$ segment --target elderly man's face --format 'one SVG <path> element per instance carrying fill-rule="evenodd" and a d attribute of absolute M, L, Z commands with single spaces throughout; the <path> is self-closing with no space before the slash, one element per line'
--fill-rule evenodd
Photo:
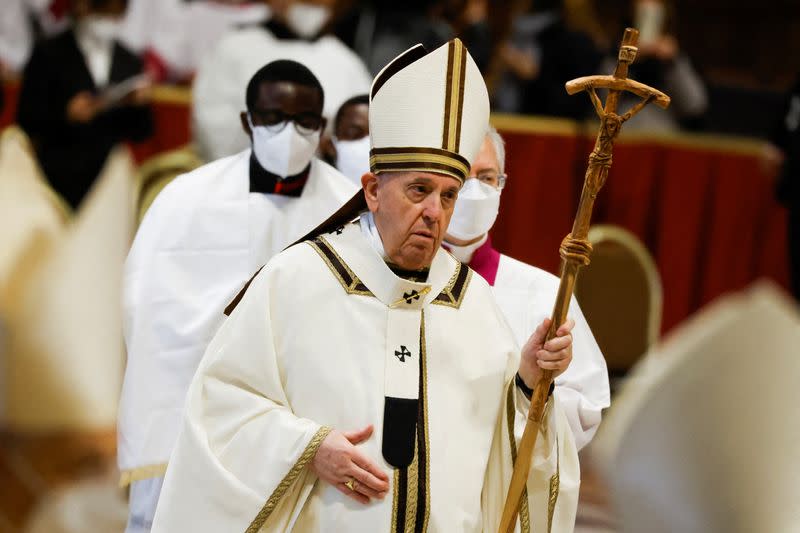
<path fill-rule="evenodd" d="M 377 176 L 369 172 L 361 178 L 370 211 L 374 214 L 375 222 L 383 242 L 384 249 L 390 260 L 401 268 L 413 270 L 429 267 L 440 246 L 450 220 L 461 183 L 455 178 L 441 174 L 422 172 L 388 172 Z"/>

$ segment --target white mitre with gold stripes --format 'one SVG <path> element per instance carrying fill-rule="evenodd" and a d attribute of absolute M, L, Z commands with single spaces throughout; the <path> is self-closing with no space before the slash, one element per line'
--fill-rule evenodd
<path fill-rule="evenodd" d="M 369 118 L 371 147 L 370 170 L 375 174 L 394 171 L 434 172 L 454 177 L 463 183 L 468 175 L 472 161 L 479 151 L 489 124 L 489 102 L 487 88 L 478 68 L 460 39 L 453 39 L 429 54 L 420 43 L 402 53 L 381 70 L 374 80 L 370 92 Z M 363 188 L 330 217 L 297 242 L 309 240 L 349 223 L 368 208 Z"/>
<path fill-rule="evenodd" d="M 478 68 L 460 39 L 453 39 L 429 54 L 422 45 L 414 46 L 390 62 L 374 79 L 370 93 L 369 119 L 371 144 L 370 170 L 376 174 L 388 171 L 421 171 L 443 173 L 464 181 L 468 175 L 471 162 L 479 150 L 487 129 L 489 116 L 489 101 L 486 85 Z"/>

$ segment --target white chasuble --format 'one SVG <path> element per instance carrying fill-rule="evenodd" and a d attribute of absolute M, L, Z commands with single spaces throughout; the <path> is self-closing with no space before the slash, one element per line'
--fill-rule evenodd
<path fill-rule="evenodd" d="M 308 232 L 342 205 L 354 192 L 354 186 L 335 169 L 316 159 L 312 160 L 308 179 L 300 197 L 249 192 L 250 149 L 239 154 L 209 164 L 175 179 L 158 196 L 142 222 L 126 262 L 124 284 L 124 328 L 128 357 L 119 414 L 119 465 L 124 483 L 162 475 L 178 434 L 187 390 L 207 346 L 224 317 L 224 308 L 256 270 L 285 247 Z"/>
<path fill-rule="evenodd" d="M 398 276 L 373 249 L 356 223 L 336 231 L 292 247 L 274 257 L 258 275 L 212 341 L 190 387 L 182 430 L 169 464 L 152 531 L 160 532 L 277 531 L 328 532 L 496 532 L 529 402 L 514 384 L 520 351 L 486 283 L 442 249 L 437 254 L 427 276 Z M 580 479 L 573 438 L 556 393 L 550 399 L 521 510 L 518 532 L 572 531 Z M 390 492 L 384 500 L 362 505 L 316 477 L 308 467 L 331 428 L 347 432 L 372 424 L 376 428 L 372 437 L 358 447 L 390 477 Z"/>
<path fill-rule="evenodd" d="M 573 296 L 568 316 L 576 322 L 572 332 L 573 342 L 573 359 L 567 370 L 555 379 L 556 390 L 560 392 L 559 399 L 572 429 L 578 451 L 590 442 L 601 422 L 602 410 L 610 405 L 610 394 L 607 370 L 605 360 L 577 301 Z M 551 316 L 559 284 L 559 278 L 543 270 L 521 262 L 501 253 L 496 276 L 492 289 L 499 307 L 508 321 L 518 342 L 522 345 L 544 319 Z"/>

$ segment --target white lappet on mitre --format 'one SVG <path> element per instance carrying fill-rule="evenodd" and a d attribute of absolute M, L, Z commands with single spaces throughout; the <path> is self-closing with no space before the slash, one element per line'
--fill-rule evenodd
<path fill-rule="evenodd" d="M 190 387 L 183 426 L 168 468 L 152 531 L 398 531 L 496 531 L 530 402 L 515 380 L 521 352 L 485 281 L 436 245 L 428 268 L 403 271 L 391 262 L 375 214 L 367 209 L 368 194 L 362 190 L 319 228 L 271 260 L 250 282 L 210 345 Z M 370 96 L 371 171 L 381 179 L 386 172 L 435 173 L 463 183 L 489 123 L 488 93 L 479 71 L 459 39 L 429 53 L 417 45 L 391 62 L 374 80 Z M 576 448 L 556 391 L 550 398 L 520 514 L 519 531 L 572 531 L 579 481 Z M 328 437 L 368 425 L 375 426 L 373 435 L 357 444 L 357 451 L 387 475 L 388 496 L 358 502 L 341 485 L 356 491 L 354 480 L 331 483 L 316 475 L 316 456 Z"/>

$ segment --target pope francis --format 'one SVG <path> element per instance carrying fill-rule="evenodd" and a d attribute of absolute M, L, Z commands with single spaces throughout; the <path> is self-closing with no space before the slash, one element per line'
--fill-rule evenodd
<path fill-rule="evenodd" d="M 563 373 L 572 359 L 571 320 L 559 328 L 557 337 L 543 344 L 547 320 L 519 348 L 486 282 L 440 247 L 458 194 L 487 130 L 489 110 L 487 90 L 473 59 L 458 39 L 428 54 L 419 44 L 396 58 L 376 76 L 370 92 L 371 171 L 362 177 L 362 190 L 316 230 L 274 258 L 253 279 L 230 307 L 232 312 L 211 343 L 190 387 L 182 430 L 168 468 L 152 531 L 453 532 L 493 531 L 497 529 L 533 387 L 544 368 Z M 518 531 L 570 531 L 573 527 L 579 477 L 574 441 L 556 391 L 551 394 L 520 512 Z"/>

